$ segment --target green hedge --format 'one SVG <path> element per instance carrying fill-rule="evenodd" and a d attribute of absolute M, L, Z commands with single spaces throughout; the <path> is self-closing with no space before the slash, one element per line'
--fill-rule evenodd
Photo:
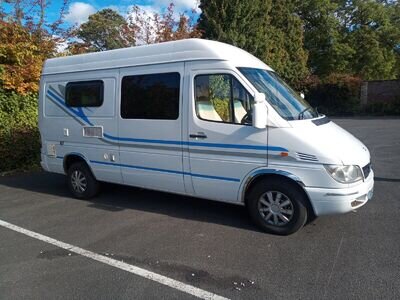
<path fill-rule="evenodd" d="M 40 137 L 38 129 L 38 98 L 36 94 L 32 94 L 23 96 L 12 92 L 5 92 L 0 89 L 0 172 L 18 169 L 22 169 L 31 168 L 39 165 L 40 155 Z"/>
<path fill-rule="evenodd" d="M 322 81 L 317 80 L 309 82 L 306 95 L 306 99 L 313 107 L 317 107 L 319 112 L 330 116 L 339 115 L 358 115 L 360 112 L 360 89 L 362 81 L 358 78 L 344 75 L 340 75 L 334 74 Z"/>
<path fill-rule="evenodd" d="M 317 107 L 318 111 L 329 116 L 387 116 L 400 115 L 400 99 L 392 101 L 383 101 L 374 103 L 370 103 L 363 107 L 361 106 L 360 99 L 360 93 L 362 80 L 360 78 L 347 75 L 333 74 L 327 78 L 320 80 L 317 78 L 310 78 L 309 81 L 304 84 L 306 91 L 306 99 L 313 107 Z"/>

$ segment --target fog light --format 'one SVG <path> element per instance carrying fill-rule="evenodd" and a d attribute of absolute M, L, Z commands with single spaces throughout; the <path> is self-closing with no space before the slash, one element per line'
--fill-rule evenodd
<path fill-rule="evenodd" d="M 357 198 L 353 201 L 351 202 L 351 206 L 354 207 L 356 207 L 362 204 L 366 201 L 366 194 L 363 195 Z"/>

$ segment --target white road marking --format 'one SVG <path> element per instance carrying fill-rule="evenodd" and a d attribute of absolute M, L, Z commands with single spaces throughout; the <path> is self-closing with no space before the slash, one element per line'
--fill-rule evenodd
<path fill-rule="evenodd" d="M 334 269 L 336 265 L 339 254 L 340 251 L 342 246 L 343 240 L 343 235 L 342 235 L 337 251 L 333 262 L 329 277 L 327 283 L 325 287 L 324 298 L 326 298 L 328 290 L 329 285 L 333 274 Z"/>
<path fill-rule="evenodd" d="M 0 226 L 4 227 L 41 241 L 51 244 L 69 251 L 91 259 L 111 266 L 131 273 L 159 283 L 203 299 L 224 300 L 229 299 L 218 295 L 201 289 L 153 272 L 144 269 L 139 267 L 116 260 L 84 249 L 49 237 L 23 228 L 4 221 L 0 220 Z"/>

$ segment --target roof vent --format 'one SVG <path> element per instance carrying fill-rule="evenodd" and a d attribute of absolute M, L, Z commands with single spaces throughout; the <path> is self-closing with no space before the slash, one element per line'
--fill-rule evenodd
<path fill-rule="evenodd" d="M 296 151 L 296 156 L 298 160 L 308 161 L 313 162 L 318 162 L 318 158 L 314 155 L 308 154 L 297 152 Z"/>

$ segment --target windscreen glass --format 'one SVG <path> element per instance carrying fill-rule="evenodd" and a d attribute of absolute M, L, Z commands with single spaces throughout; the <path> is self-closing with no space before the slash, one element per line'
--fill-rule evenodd
<path fill-rule="evenodd" d="M 287 120 L 294 120 L 309 119 L 318 117 L 317 111 L 311 107 L 308 103 L 278 76 L 275 72 L 262 69 L 250 68 L 238 68 L 241 73 L 251 82 L 258 91 L 265 94 L 267 100 L 281 116 Z"/>

